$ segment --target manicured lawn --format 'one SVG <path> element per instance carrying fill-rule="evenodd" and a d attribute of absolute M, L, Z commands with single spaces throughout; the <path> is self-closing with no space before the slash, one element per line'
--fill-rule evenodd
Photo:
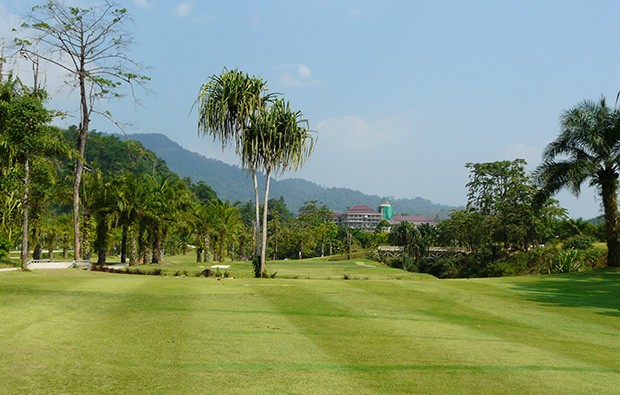
<path fill-rule="evenodd" d="M 0 393 L 62 394 L 121 393 L 317 393 L 395 394 L 412 393 L 618 393 L 620 386 L 620 271 L 610 269 L 586 274 L 470 280 L 438 280 L 428 275 L 410 274 L 363 260 L 348 262 L 292 261 L 271 263 L 269 270 L 278 272 L 276 279 L 252 279 L 248 263 L 234 263 L 231 272 L 236 278 L 219 281 L 212 278 L 144 276 L 80 271 L 75 269 L 0 273 Z M 200 265 L 180 256 L 161 266 L 166 271 L 198 271 Z"/>

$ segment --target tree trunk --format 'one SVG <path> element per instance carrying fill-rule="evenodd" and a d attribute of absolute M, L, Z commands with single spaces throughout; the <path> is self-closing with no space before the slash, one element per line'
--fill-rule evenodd
<path fill-rule="evenodd" d="M 30 167 L 29 158 L 26 157 L 25 164 L 24 193 L 22 203 L 23 212 L 22 225 L 22 239 L 21 260 L 22 268 L 23 270 L 27 269 L 28 255 L 28 225 L 29 203 L 29 187 Z"/>
<path fill-rule="evenodd" d="M 124 223 L 122 226 L 122 230 L 121 251 L 121 258 L 120 262 L 122 263 L 126 263 L 126 259 L 127 253 L 126 254 L 127 247 L 128 225 Z"/>
<path fill-rule="evenodd" d="M 75 260 L 82 260 L 82 250 L 79 217 L 79 195 L 82 176 L 84 165 L 83 159 L 85 159 L 85 146 L 88 133 L 90 119 L 90 111 L 88 105 L 86 87 L 86 73 L 84 68 L 85 56 L 83 52 L 80 57 L 80 70 L 78 74 L 80 93 L 80 102 L 81 118 L 80 129 L 78 132 L 77 145 L 77 149 L 80 156 L 75 161 L 75 171 L 73 194 L 73 209 L 74 231 L 74 254 Z"/>
<path fill-rule="evenodd" d="M 225 245 L 226 233 L 224 232 L 220 232 L 220 238 L 219 242 L 220 246 L 219 251 L 219 262 L 223 262 L 224 260 L 224 251 Z"/>
<path fill-rule="evenodd" d="M 261 273 L 265 271 L 266 259 L 267 228 L 268 206 L 268 196 L 269 192 L 270 180 L 271 169 L 268 169 L 266 173 L 265 194 L 264 204 L 263 209 L 263 216 L 262 235 L 261 258 Z"/>
<path fill-rule="evenodd" d="M 256 170 L 252 168 L 252 174 L 254 187 L 255 203 L 255 219 L 256 249 L 255 253 L 257 257 L 261 252 L 260 245 L 261 247 L 260 229 L 260 211 L 259 196 L 257 178 Z"/>
<path fill-rule="evenodd" d="M 616 194 L 617 188 L 617 177 L 611 177 L 602 181 L 601 186 L 602 188 L 601 193 L 603 202 L 607 241 L 608 250 L 607 265 L 614 267 L 620 267 L 620 243 L 618 237 L 618 230 L 617 215 L 618 211 L 617 206 L 617 198 Z"/>
<path fill-rule="evenodd" d="M 203 262 L 205 263 L 209 262 L 210 256 L 209 258 L 210 242 L 210 237 L 208 232 L 205 236 L 204 241 Z"/>
<path fill-rule="evenodd" d="M 158 225 L 152 234 L 154 235 L 152 247 L 153 252 L 152 257 L 152 262 L 153 264 L 157 264 L 161 262 L 161 231 Z"/>
<path fill-rule="evenodd" d="M 53 256 L 55 244 L 55 240 L 52 238 L 48 246 L 48 257 L 52 262 L 54 259 L 54 254 Z"/>
<path fill-rule="evenodd" d="M 96 247 L 96 251 L 98 255 L 97 265 L 106 265 L 107 253 L 108 246 L 107 243 L 107 222 L 105 214 L 99 214 L 97 217 L 97 229 L 96 227 L 97 238 L 95 243 Z"/>
<path fill-rule="evenodd" d="M 91 252 L 90 251 L 90 244 L 89 225 L 88 227 L 90 221 L 91 213 L 86 210 L 83 214 L 83 225 L 81 230 L 82 234 L 81 238 L 82 242 L 82 253 L 81 255 L 83 259 L 90 259 Z M 79 260 L 76 257 L 75 260 Z"/>
<path fill-rule="evenodd" d="M 196 238 L 196 263 L 200 263 L 202 262 L 201 257 L 202 259 L 202 250 L 203 248 L 201 246 L 201 235 L 197 235 Z"/>
<path fill-rule="evenodd" d="M 144 263 L 142 264 L 146 264 L 145 257 L 147 253 L 146 252 L 146 246 L 147 242 L 144 240 L 145 230 L 143 226 L 140 226 L 138 232 L 137 238 L 138 244 L 138 261 Z"/>
<path fill-rule="evenodd" d="M 277 260 L 278 243 L 277 228 L 277 220 L 275 220 L 274 223 L 274 252 L 273 259 L 274 261 Z"/>
<path fill-rule="evenodd" d="M 73 193 L 73 214 L 74 236 L 74 260 L 82 260 L 82 242 L 80 228 L 80 220 L 79 197 L 81 181 L 84 168 L 84 163 L 82 159 L 85 155 L 86 132 L 84 130 L 84 126 L 83 125 L 78 133 L 77 149 L 80 155 L 75 161 L 75 165 L 74 169 L 75 175 Z"/>
<path fill-rule="evenodd" d="M 35 236 L 35 239 L 37 239 L 37 242 L 33 251 L 33 259 L 38 260 L 42 259 L 42 251 L 40 239 L 38 236 Z"/>
<path fill-rule="evenodd" d="M 137 264 L 139 259 L 137 243 L 137 233 L 136 224 L 131 224 L 128 228 L 129 250 L 129 264 L 133 266 Z"/>

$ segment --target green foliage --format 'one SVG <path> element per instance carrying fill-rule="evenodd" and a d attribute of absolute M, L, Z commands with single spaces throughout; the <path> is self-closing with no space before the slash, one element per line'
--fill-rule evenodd
<path fill-rule="evenodd" d="M 208 158 L 183 148 L 163 134 L 135 134 L 130 136 L 164 159 L 170 168 L 183 177 L 189 176 L 194 180 L 203 180 L 215 190 L 220 198 L 244 202 L 253 197 L 253 189 L 247 175 L 243 170 L 236 166 L 229 165 L 217 160 Z M 374 207 L 381 201 L 382 196 L 364 194 L 360 192 L 346 188 L 326 188 L 306 180 L 294 178 L 276 180 L 272 178 L 270 189 L 273 196 L 283 196 L 290 211 L 295 212 L 309 200 L 316 200 L 322 202 L 333 211 L 344 212 L 353 202 Z M 442 219 L 448 218 L 450 213 L 455 207 L 436 204 L 426 199 L 417 197 L 409 199 L 390 199 L 393 205 L 403 211 L 422 214 L 432 218 L 436 216 Z M 263 174 L 258 173 L 258 183 L 263 186 L 265 182 Z"/>
<path fill-rule="evenodd" d="M 255 278 L 259 278 L 262 277 L 261 274 L 261 263 L 260 258 L 259 256 L 255 256 L 252 260 L 252 264 L 253 272 Z"/>
<path fill-rule="evenodd" d="M 391 226 L 387 220 L 386 219 L 382 219 L 377 225 L 375 229 L 375 233 L 379 233 L 386 232 Z"/>
<path fill-rule="evenodd" d="M 213 201 L 218 199 L 216 192 L 209 186 L 203 181 L 198 181 L 197 183 L 193 183 L 191 177 L 184 177 L 182 181 L 193 195 L 194 200 L 204 205 L 206 205 Z"/>
<path fill-rule="evenodd" d="M 428 246 L 428 240 L 417 227 L 410 223 L 406 222 L 402 222 L 393 226 L 389 234 L 388 239 L 391 244 L 403 247 L 405 254 L 403 254 L 403 268 L 408 271 L 411 265 L 405 258 L 409 259 L 410 256 L 413 261 L 413 264 L 417 264 L 427 254 Z"/>
<path fill-rule="evenodd" d="M 565 217 L 565 210 L 559 207 L 557 201 L 541 197 L 540 191 L 534 187 L 530 178 L 525 171 L 525 161 L 521 159 L 487 163 L 468 163 L 467 167 L 471 169 L 470 180 L 468 184 L 468 208 L 454 211 L 449 220 L 441 222 L 434 237 L 437 243 L 447 246 L 458 246 L 466 248 L 485 261 L 478 262 L 483 267 L 496 261 L 498 256 L 506 252 L 515 250 L 526 251 L 533 246 L 539 245 L 555 237 L 554 230 L 559 219 Z"/>
<path fill-rule="evenodd" d="M 119 175 L 128 172 L 138 175 L 143 174 L 149 174 L 155 177 L 166 178 L 179 177 L 168 168 L 165 161 L 161 159 L 153 152 L 144 148 L 140 142 L 129 139 L 122 140 L 117 135 L 108 135 L 98 132 L 90 131 L 88 139 L 89 144 L 86 145 L 85 154 L 87 161 L 87 165 L 91 168 L 99 169 L 105 175 Z M 78 128 L 74 124 L 62 133 L 67 142 L 71 142 L 77 140 Z M 66 163 L 63 171 L 67 174 L 71 174 L 73 165 L 72 163 Z"/>
<path fill-rule="evenodd" d="M 593 243 L 597 240 L 592 237 L 585 235 L 577 235 L 568 239 L 563 242 L 563 249 L 568 250 L 572 249 L 581 250 L 586 250 L 591 248 Z"/>
<path fill-rule="evenodd" d="M 606 229 L 606 240 L 608 248 L 608 266 L 620 266 L 620 241 L 618 237 L 618 206 L 617 201 L 618 179 L 620 172 L 620 109 L 608 107 L 605 98 L 601 97 L 599 101 L 585 100 L 562 114 L 560 120 L 562 129 L 559 136 L 546 147 L 543 153 L 543 162 L 536 171 L 537 181 L 547 195 L 553 195 L 565 187 L 578 196 L 582 185 L 587 181 L 598 189 L 602 200 Z"/>
<path fill-rule="evenodd" d="M 4 258 L 9 252 L 11 247 L 11 243 L 1 235 L 0 236 L 0 258 Z"/>

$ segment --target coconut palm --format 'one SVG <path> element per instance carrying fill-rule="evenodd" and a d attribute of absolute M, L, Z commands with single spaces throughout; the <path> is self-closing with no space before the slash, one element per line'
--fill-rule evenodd
<path fill-rule="evenodd" d="M 587 100 L 564 112 L 560 119 L 562 129 L 558 138 L 549 144 L 543 152 L 543 162 L 536 171 L 536 180 L 550 196 L 565 187 L 578 197 L 584 181 L 589 180 L 589 185 L 597 188 L 602 199 L 608 249 L 608 266 L 620 266 L 620 245 L 618 237 L 617 208 L 617 198 L 618 178 L 620 174 L 620 111 L 609 108 L 606 104 L 605 97 L 596 102 Z"/>

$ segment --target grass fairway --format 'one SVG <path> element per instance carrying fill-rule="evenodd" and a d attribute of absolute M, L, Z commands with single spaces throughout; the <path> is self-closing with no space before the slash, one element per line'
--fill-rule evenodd
<path fill-rule="evenodd" d="M 0 393 L 59 394 L 124 393 L 238 393 L 360 394 L 411 393 L 619 393 L 620 385 L 620 271 L 608 270 L 573 275 L 465 280 L 445 280 L 389 269 L 367 261 L 347 262 L 294 261 L 270 264 L 270 271 L 279 271 L 276 279 L 254 279 L 244 276 L 248 264 L 234 264 L 232 270 L 242 272 L 242 278 L 218 280 L 212 278 L 143 276 L 80 271 L 75 269 L 0 273 Z M 180 259 L 181 270 L 199 268 Z"/>

